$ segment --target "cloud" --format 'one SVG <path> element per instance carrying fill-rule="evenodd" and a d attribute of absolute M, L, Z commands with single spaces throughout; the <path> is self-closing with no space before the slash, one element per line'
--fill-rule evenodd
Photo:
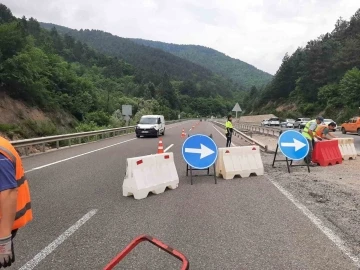
<path fill-rule="evenodd" d="M 232 57 L 244 61 L 272 74 L 276 72 L 286 52 L 291 54 L 300 46 L 304 46 L 307 42 L 333 30 L 335 22 L 340 16 L 348 20 L 359 9 L 358 0 L 211 0 L 131 0 L 104 0 L 100 1 L 92 0 L 59 0 L 55 1 L 39 0 L 2 0 L 13 12 L 15 16 L 34 17 L 40 21 L 58 24 L 77 29 L 84 28 L 103 30 L 119 36 L 148 39 L 181 44 L 195 44 L 210 47 L 220 51 Z"/>

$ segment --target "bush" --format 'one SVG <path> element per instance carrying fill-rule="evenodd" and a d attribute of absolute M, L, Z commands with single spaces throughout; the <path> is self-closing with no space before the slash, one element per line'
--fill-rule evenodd
<path fill-rule="evenodd" d="M 24 121 L 23 120 L 23 125 L 29 129 L 35 136 L 49 136 L 57 134 L 57 129 L 53 122 L 51 121 L 37 121 L 28 119 Z M 27 136 L 25 137 L 29 137 L 31 136 Z"/>
<path fill-rule="evenodd" d="M 95 111 L 97 112 L 92 112 L 87 114 L 85 118 L 86 118 L 86 122 L 93 122 L 97 125 L 100 126 L 108 126 L 110 122 L 110 116 L 106 113 L 102 111 Z"/>

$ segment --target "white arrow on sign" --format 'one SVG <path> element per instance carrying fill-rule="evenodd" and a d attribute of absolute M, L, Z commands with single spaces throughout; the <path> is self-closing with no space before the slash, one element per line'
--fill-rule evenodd
<path fill-rule="evenodd" d="M 200 159 L 204 158 L 214 153 L 216 153 L 215 152 L 202 144 L 200 144 L 201 149 L 191 148 L 185 148 L 185 152 L 187 153 L 191 153 L 200 154 Z"/>
<path fill-rule="evenodd" d="M 282 141 L 281 146 L 286 147 L 294 147 L 295 149 L 295 151 L 297 151 L 301 149 L 307 145 L 298 140 L 294 138 L 293 141 L 293 143 L 289 143 L 283 142 Z"/>

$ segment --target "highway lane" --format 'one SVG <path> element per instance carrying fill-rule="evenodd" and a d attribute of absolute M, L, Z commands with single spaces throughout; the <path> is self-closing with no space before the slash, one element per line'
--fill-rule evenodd
<path fill-rule="evenodd" d="M 122 181 L 125 174 L 126 158 L 156 153 L 158 139 L 148 138 L 136 139 L 34 171 L 29 172 L 35 220 L 28 226 L 20 231 L 16 239 L 17 260 L 16 269 L 23 265 L 91 210 L 98 210 L 91 218 L 38 264 L 36 269 L 100 269 L 128 243 L 139 234 L 147 233 L 156 237 L 184 253 L 190 260 L 191 269 L 356 269 L 352 262 L 306 217 L 264 177 L 258 177 L 228 181 L 220 180 L 216 186 L 212 177 L 196 177 L 193 186 L 185 175 L 185 164 L 181 156 L 181 147 L 183 140 L 180 136 L 182 128 L 188 131 L 193 124 L 189 122 L 180 124 L 169 130 L 163 138 L 165 147 L 174 144 L 170 151 L 174 153 L 176 166 L 180 177 L 179 188 L 138 201 L 131 197 L 122 197 Z M 144 244 L 128 256 L 119 269 L 178 269 L 177 261 L 150 245 Z M 83 153 L 112 144 L 132 139 L 134 135 L 121 137 L 58 152 L 62 159 Z M 210 123 L 202 122 L 191 133 L 213 134 L 214 139 L 220 147 L 225 144 L 225 140 Z M 24 163 L 27 170 L 56 159 L 57 153 L 53 152 L 25 159 Z"/>

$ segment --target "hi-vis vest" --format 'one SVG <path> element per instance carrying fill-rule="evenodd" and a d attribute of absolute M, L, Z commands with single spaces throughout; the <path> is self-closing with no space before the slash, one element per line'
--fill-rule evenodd
<path fill-rule="evenodd" d="M 18 229 L 24 226 L 33 219 L 32 213 L 30 195 L 30 193 L 27 179 L 26 178 L 21 159 L 17 152 L 11 144 L 11 143 L 2 137 L 0 137 L 0 153 L 9 159 L 13 163 L 15 170 L 15 177 L 17 182 L 18 190 L 16 211 L 15 220 L 13 225 L 12 230 Z M 2 215 L 0 211 L 0 220 Z"/>
<path fill-rule="evenodd" d="M 326 127 L 327 129 L 327 125 L 322 125 L 318 126 L 315 132 L 317 136 L 322 137 L 323 137 L 323 131 Z"/>
<path fill-rule="evenodd" d="M 228 129 L 233 129 L 233 126 L 231 121 L 227 121 L 225 127 L 225 133 L 227 134 L 228 133 Z"/>
<path fill-rule="evenodd" d="M 314 122 L 316 123 L 316 120 L 314 119 L 310 121 L 306 124 L 302 133 L 303 136 L 310 140 L 313 139 L 309 134 L 308 132 L 309 130 L 310 125 Z"/>

